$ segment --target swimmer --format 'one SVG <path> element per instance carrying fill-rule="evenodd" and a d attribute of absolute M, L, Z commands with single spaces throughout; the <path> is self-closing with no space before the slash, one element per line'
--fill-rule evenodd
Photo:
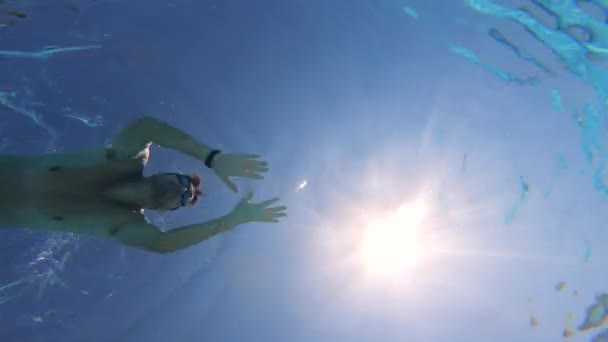
<path fill-rule="evenodd" d="M 201 195 L 199 176 L 176 173 L 160 173 L 143 177 L 143 170 L 150 157 L 150 147 L 151 143 L 181 152 L 200 161 L 209 168 L 235 193 L 238 189 L 231 179 L 235 177 L 263 179 L 263 174 L 268 170 L 266 162 L 259 160 L 259 156 L 249 155 L 227 154 L 203 145 L 184 132 L 151 117 L 145 117 L 133 121 L 114 138 L 111 147 L 95 150 L 72 153 L 57 153 L 27 156 L 0 154 L 0 228 L 21 228 L 52 232 L 68 232 L 112 239 L 135 248 L 158 253 L 168 253 L 189 247 L 218 234 L 249 222 L 277 222 L 286 215 L 286 206 L 273 206 L 279 199 L 275 198 L 257 203 L 252 203 L 253 193 L 246 194 L 227 215 L 203 223 L 187 225 L 163 232 L 145 219 L 143 210 L 148 209 L 164 212 L 193 206 Z"/>

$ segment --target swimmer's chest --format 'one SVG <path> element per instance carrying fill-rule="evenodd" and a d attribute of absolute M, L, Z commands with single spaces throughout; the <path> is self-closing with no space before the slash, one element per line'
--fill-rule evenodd
<path fill-rule="evenodd" d="M 75 163 L 71 160 L 61 160 L 61 158 L 57 158 L 58 160 L 51 159 L 46 161 L 31 174 L 31 181 L 43 187 L 39 190 L 43 192 L 77 195 L 93 195 L 97 192 L 105 190 L 109 186 L 128 179 L 142 176 L 143 165 L 141 161 L 136 159 L 120 160 L 108 160 L 104 158 L 96 161 L 84 161 L 81 163 Z"/>
<path fill-rule="evenodd" d="M 141 177 L 144 165 L 141 159 L 122 159 L 116 160 L 110 149 L 73 153 L 59 153 L 31 156 L 0 155 L 0 188 L 5 192 L 15 196 L 44 193 L 67 193 L 84 195 L 103 188 L 107 185 L 133 177 Z"/>
<path fill-rule="evenodd" d="M 61 231 L 86 234 L 100 236 L 110 236 L 115 229 L 124 224 L 146 222 L 143 214 L 138 210 L 130 210 L 108 201 L 95 198 L 90 198 L 87 200 L 62 196 L 54 196 L 46 200 L 37 202 L 35 209 L 23 216 L 21 220 L 24 227 L 30 229 L 52 231 Z"/>
<path fill-rule="evenodd" d="M 30 161 L 20 169 L 17 165 L 4 169 L 5 176 L 9 176 L 9 171 L 14 173 L 14 178 L 19 180 L 14 186 L 5 187 L 0 202 L 0 225 L 8 225 L 19 228 L 50 231 L 63 231 L 105 236 L 120 224 L 144 221 L 143 215 L 138 211 L 134 211 L 102 198 L 100 193 L 109 185 L 133 177 L 141 176 L 143 166 L 139 160 L 108 160 L 104 157 L 93 158 L 89 155 L 57 155 L 44 157 L 34 162 Z M 82 157 L 79 161 L 77 157 Z"/>

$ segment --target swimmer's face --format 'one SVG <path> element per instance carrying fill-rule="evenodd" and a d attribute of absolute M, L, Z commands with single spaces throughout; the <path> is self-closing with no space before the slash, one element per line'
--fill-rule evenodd
<path fill-rule="evenodd" d="M 167 211 L 174 210 L 191 205 L 199 192 L 196 187 L 194 179 L 190 176 L 174 173 L 163 173 L 150 176 L 151 194 L 151 201 L 153 204 L 153 209 L 161 211 Z"/>

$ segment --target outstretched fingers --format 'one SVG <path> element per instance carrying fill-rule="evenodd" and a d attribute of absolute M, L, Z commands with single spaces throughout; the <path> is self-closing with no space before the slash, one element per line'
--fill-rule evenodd
<path fill-rule="evenodd" d="M 268 167 L 266 163 L 258 162 L 253 162 L 249 161 L 245 163 L 243 168 L 244 172 L 248 173 L 255 172 L 255 173 L 266 172 L 268 171 Z"/>
<path fill-rule="evenodd" d="M 286 206 L 280 206 L 270 207 L 280 199 L 277 197 L 257 203 L 252 203 L 251 201 L 253 197 L 253 192 L 248 192 L 241 200 L 235 209 L 237 212 L 241 212 L 244 217 L 246 217 L 245 222 L 279 222 L 279 219 L 287 216 L 286 212 L 287 208 Z"/>
<path fill-rule="evenodd" d="M 252 165 L 261 166 L 267 166 L 267 162 L 259 159 L 259 156 L 255 158 L 248 158 L 245 156 L 241 156 L 242 159 L 247 166 L 254 166 Z"/>
<path fill-rule="evenodd" d="M 259 205 L 264 208 L 265 208 L 277 202 L 280 199 L 277 197 L 273 198 L 259 203 Z"/>
<path fill-rule="evenodd" d="M 266 212 L 275 213 L 279 213 L 284 211 L 288 208 L 285 206 L 278 206 L 280 207 L 276 207 L 265 209 L 268 211 Z"/>
<path fill-rule="evenodd" d="M 237 155 L 238 157 L 248 159 L 258 159 L 262 156 L 255 154 L 240 154 L 242 155 Z"/>
<path fill-rule="evenodd" d="M 285 206 L 278 206 L 280 207 L 275 207 L 266 209 L 265 211 L 266 217 L 266 221 L 269 222 L 278 222 L 279 217 L 280 218 L 285 217 L 288 215 L 284 211 L 288 208 Z"/>
<path fill-rule="evenodd" d="M 256 158 L 248 158 L 245 156 L 241 156 L 242 159 L 245 167 L 249 168 L 260 167 L 267 167 L 268 165 L 267 161 L 259 160 L 259 156 L 256 156 Z"/>
<path fill-rule="evenodd" d="M 245 177 L 253 179 L 257 179 L 260 180 L 265 178 L 261 175 L 252 171 L 246 171 L 243 173 L 243 177 Z"/>
<path fill-rule="evenodd" d="M 267 167 L 266 163 L 255 162 L 251 161 L 246 161 L 243 168 L 242 169 L 242 174 L 239 176 L 255 179 L 262 179 L 264 178 L 262 174 L 268 171 L 268 167 Z"/>
<path fill-rule="evenodd" d="M 268 171 L 268 167 L 261 165 L 256 165 L 248 169 L 251 170 L 253 172 L 266 172 Z"/>

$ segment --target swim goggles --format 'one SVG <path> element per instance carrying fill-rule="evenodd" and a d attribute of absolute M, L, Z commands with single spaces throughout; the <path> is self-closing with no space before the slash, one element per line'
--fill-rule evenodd
<path fill-rule="evenodd" d="M 166 173 L 169 175 L 175 175 L 177 178 L 180 185 L 186 188 L 181 196 L 181 207 L 182 207 L 188 206 L 191 202 L 193 198 L 192 185 L 192 178 L 189 176 L 177 173 Z M 180 207 L 175 207 L 170 210 L 176 210 L 180 208 Z"/>

